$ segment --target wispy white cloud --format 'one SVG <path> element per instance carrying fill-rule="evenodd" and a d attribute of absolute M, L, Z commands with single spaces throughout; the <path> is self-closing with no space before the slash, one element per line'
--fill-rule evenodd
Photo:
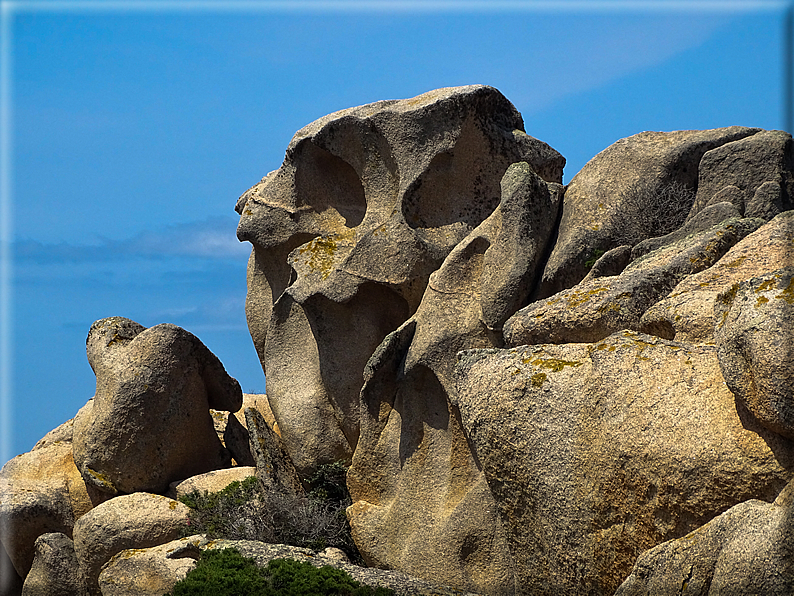
<path fill-rule="evenodd" d="M 194 258 L 198 260 L 230 260 L 244 264 L 250 251 L 250 244 L 238 242 L 235 232 L 237 219 L 230 217 L 217 217 L 202 221 L 166 226 L 143 232 L 127 240 L 117 240 L 102 237 L 99 242 L 94 244 L 57 243 L 49 244 L 34 240 L 22 239 L 13 243 L 13 258 L 21 266 L 32 264 L 46 265 L 60 263 L 79 264 L 103 263 L 139 259 Z"/>

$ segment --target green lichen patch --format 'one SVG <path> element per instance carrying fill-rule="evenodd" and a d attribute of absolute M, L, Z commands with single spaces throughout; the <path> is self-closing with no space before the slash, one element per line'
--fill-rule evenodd
<path fill-rule="evenodd" d="M 568 308 L 575 308 L 589 301 L 592 297 L 610 290 L 606 287 L 600 287 L 585 291 L 575 290 L 567 297 Z"/>
<path fill-rule="evenodd" d="M 756 303 L 755 308 L 759 308 L 762 305 L 769 302 L 769 299 L 764 296 L 759 296 Z"/>
<path fill-rule="evenodd" d="M 531 376 L 531 382 L 534 387 L 541 387 L 547 379 L 547 375 L 542 372 L 535 374 Z"/>
<path fill-rule="evenodd" d="M 92 484 L 104 491 L 115 494 L 119 491 L 115 487 L 110 479 L 102 473 L 87 467 L 84 469 L 84 474 L 88 476 Z"/>
<path fill-rule="evenodd" d="M 537 358 L 531 361 L 531 364 L 547 369 L 553 372 L 560 372 L 567 366 L 576 367 L 581 366 L 582 363 L 577 361 L 570 361 L 552 358 Z"/>
<path fill-rule="evenodd" d="M 774 297 L 777 299 L 781 299 L 785 300 L 789 304 L 794 304 L 794 276 L 789 281 L 788 286 L 778 295 Z"/>

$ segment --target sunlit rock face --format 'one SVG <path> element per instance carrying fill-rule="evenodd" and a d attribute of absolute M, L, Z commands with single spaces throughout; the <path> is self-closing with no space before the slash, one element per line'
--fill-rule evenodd
<path fill-rule="evenodd" d="M 324 461 L 351 458 L 359 433 L 358 397 L 365 363 L 386 335 L 408 319 L 418 308 L 429 278 L 453 248 L 496 209 L 501 197 L 500 180 L 511 163 L 525 161 L 544 181 L 561 182 L 564 158 L 549 146 L 525 134 L 520 113 L 497 90 L 482 85 L 436 90 L 408 100 L 378 102 L 337 112 L 313 122 L 296 133 L 288 147 L 283 165 L 241 196 L 236 208 L 241 215 L 237 237 L 254 245 L 249 265 L 247 311 L 249 327 L 267 377 L 268 395 L 285 442 L 299 470 L 305 471 Z"/>
<path fill-rule="evenodd" d="M 457 349 L 499 345 L 502 323 L 527 299 L 555 227 L 561 205 L 563 157 L 547 145 L 525 134 L 521 115 L 497 90 L 482 85 L 438 90 L 407 100 L 379 102 L 330 114 L 299 131 L 289 145 L 283 165 L 245 193 L 236 205 L 241 217 L 237 237 L 254 244 L 248 271 L 247 318 L 267 379 L 268 396 L 285 445 L 302 475 L 322 463 L 337 460 L 353 461 L 348 479 L 355 504 L 349 514 L 358 545 L 368 562 L 479 591 L 512 590 L 512 568 L 493 501 L 447 396 Z"/>

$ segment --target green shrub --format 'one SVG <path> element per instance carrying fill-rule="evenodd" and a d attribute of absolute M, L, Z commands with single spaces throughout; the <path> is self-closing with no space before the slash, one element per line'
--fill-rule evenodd
<path fill-rule="evenodd" d="M 264 568 L 259 568 L 253 559 L 244 557 L 235 549 L 203 551 L 196 567 L 188 573 L 186 577 L 178 582 L 167 596 L 354 596 L 389 596 L 394 592 L 383 588 L 371 588 L 356 581 L 347 573 L 329 566 L 316 568 L 309 564 L 289 559 L 274 559 Z"/>
<path fill-rule="evenodd" d="M 364 563 L 354 543 L 345 510 L 352 502 L 348 493 L 345 480 L 346 468 L 341 462 L 320 466 L 315 474 L 305 482 L 310 489 L 304 497 L 290 493 L 265 490 L 255 476 L 240 482 L 236 481 L 217 493 L 200 493 L 196 491 L 179 499 L 191 508 L 188 525 L 185 529 L 185 535 L 204 533 L 213 538 L 224 538 L 232 540 L 251 540 L 292 545 L 320 551 L 327 547 L 335 547 L 344 551 L 353 563 Z"/>

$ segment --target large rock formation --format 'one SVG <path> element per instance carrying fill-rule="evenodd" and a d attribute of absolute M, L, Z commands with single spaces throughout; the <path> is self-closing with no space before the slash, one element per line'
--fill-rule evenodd
<path fill-rule="evenodd" d="M 141 492 L 164 492 L 172 481 L 230 465 L 231 457 L 221 444 L 215 432 L 209 409 L 236 411 L 242 406 L 242 394 L 239 384 L 227 374 L 219 360 L 194 335 L 174 325 L 164 324 L 147 329 L 131 320 L 118 317 L 95 321 L 89 332 L 87 342 L 88 359 L 97 377 L 97 391 L 91 405 L 74 420 L 74 460 L 86 482 L 110 494 Z"/>
<path fill-rule="evenodd" d="M 238 237 L 253 244 L 248 270 L 247 320 L 267 380 L 268 396 L 242 396 L 238 385 L 197 337 L 171 324 L 145 328 L 120 316 L 99 321 L 90 329 L 86 353 L 97 375 L 97 394 L 77 415 L 3 468 L 0 564 L 15 568 L 0 585 L 1 595 L 33 594 L 62 589 L 77 594 L 160 594 L 191 569 L 200 550 L 226 542 L 177 538 L 187 520 L 184 506 L 161 495 L 219 488 L 254 471 L 267 491 L 302 495 L 309 475 L 328 462 L 350 463 L 347 482 L 353 501 L 347 512 L 356 544 L 366 563 L 392 572 L 354 567 L 335 551 L 311 557 L 303 549 L 246 542 L 233 543 L 262 561 L 278 554 L 332 562 L 372 584 L 386 582 L 402 592 L 458 590 L 489 594 L 611 594 L 622 585 L 621 594 L 788 593 L 793 565 L 790 520 L 794 466 L 792 291 L 794 268 L 794 144 L 787 133 L 739 127 L 702 131 L 646 132 L 621 140 L 597 155 L 563 188 L 563 156 L 525 133 L 519 112 L 493 87 L 472 86 L 437 90 L 411 99 L 379 102 L 330 114 L 295 133 L 282 165 L 240 197 Z"/>
<path fill-rule="evenodd" d="M 774 499 L 788 479 L 794 462 L 794 444 L 737 415 L 734 397 L 723 382 L 714 346 L 690 346 L 624 330 L 596 343 L 527 346 L 506 350 L 479 350 L 462 352 L 458 368 L 458 397 L 463 425 L 481 463 L 507 532 L 517 576 L 517 594 L 611 594 L 625 578 L 639 554 L 660 542 L 686 534 L 731 506 L 751 498 Z"/>
<path fill-rule="evenodd" d="M 785 596 L 794 593 L 794 525 L 794 483 L 791 483 L 772 504 L 752 499 L 735 506 L 685 537 L 664 543 L 644 553 L 638 560 L 631 574 L 616 592 L 616 596 L 656 596 L 662 594 L 691 594 L 697 596 L 744 596 L 748 595 Z"/>
<path fill-rule="evenodd" d="M 674 231 L 685 219 L 695 198 L 700 160 L 706 152 L 722 145 L 757 133 L 760 130 L 738 126 L 705 131 L 645 132 L 617 141 L 589 161 L 568 185 L 557 241 L 544 270 L 538 297 L 544 298 L 575 285 L 587 275 L 586 261 L 597 255 L 622 245 L 634 245 L 645 239 Z"/>
<path fill-rule="evenodd" d="M 409 100 L 379 102 L 331 114 L 299 130 L 289 144 L 283 165 L 245 193 L 236 204 L 241 217 L 237 237 L 252 243 L 246 311 L 252 336 L 267 377 L 269 399 L 287 447 L 302 474 L 323 462 L 350 460 L 359 438 L 358 398 L 366 362 L 386 335 L 401 325 L 418 307 L 431 273 L 438 268 L 452 249 L 493 212 L 501 199 L 500 182 L 509 165 L 523 160 L 545 181 L 560 182 L 565 159 L 547 145 L 525 134 L 520 113 L 497 91 L 484 85 L 437 90 Z"/>

